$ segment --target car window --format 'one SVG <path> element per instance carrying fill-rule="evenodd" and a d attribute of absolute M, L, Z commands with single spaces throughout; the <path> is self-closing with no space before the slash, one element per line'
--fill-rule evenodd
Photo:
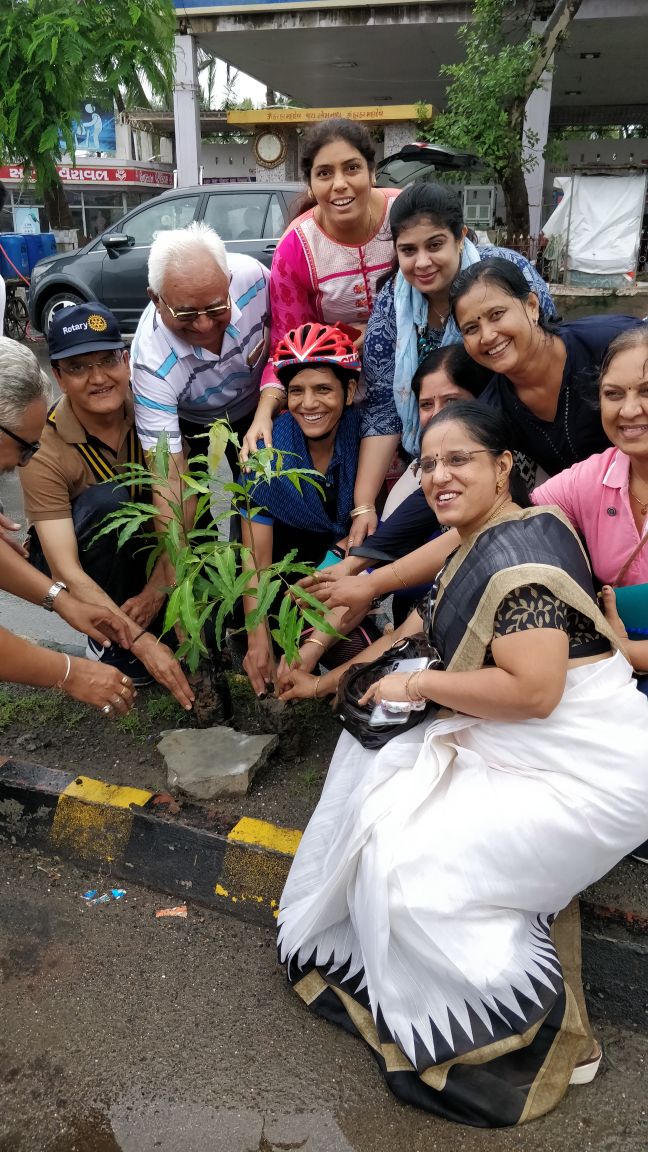
<path fill-rule="evenodd" d="M 181 196 L 163 201 L 155 201 L 124 223 L 123 229 L 118 227 L 114 231 L 123 231 L 134 239 L 135 245 L 150 245 L 160 231 L 186 227 L 191 223 L 194 218 L 199 198 L 196 194 L 191 196 Z"/>
<path fill-rule="evenodd" d="M 284 231 L 286 226 L 281 205 L 277 196 L 273 193 L 270 198 L 270 203 L 267 215 L 263 234 L 263 238 L 270 239 L 277 239 L 281 237 Z"/>
<path fill-rule="evenodd" d="M 258 240 L 262 238 L 264 221 L 269 197 L 267 193 L 237 191 L 233 193 L 211 193 L 205 210 L 204 221 L 213 227 L 223 241 Z"/>

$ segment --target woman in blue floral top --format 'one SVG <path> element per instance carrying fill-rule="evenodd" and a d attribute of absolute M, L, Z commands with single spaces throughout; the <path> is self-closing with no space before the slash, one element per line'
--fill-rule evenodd
<path fill-rule="evenodd" d="M 364 338 L 363 365 L 366 384 L 359 463 L 354 498 L 355 507 L 367 510 L 353 518 L 352 544 L 357 545 L 376 528 L 377 518 L 374 506 L 395 449 L 401 441 L 407 454 L 415 455 L 419 432 L 418 405 L 411 391 L 411 380 L 420 361 L 435 347 L 461 342 L 461 335 L 449 312 L 449 288 L 460 271 L 489 256 L 503 256 L 517 265 L 538 297 L 543 320 L 551 320 L 557 315 L 546 284 L 526 258 L 514 251 L 489 245 L 476 247 L 468 238 L 457 191 L 438 184 L 414 184 L 400 194 L 392 207 L 390 221 L 397 262 L 387 282 L 377 296 Z"/>

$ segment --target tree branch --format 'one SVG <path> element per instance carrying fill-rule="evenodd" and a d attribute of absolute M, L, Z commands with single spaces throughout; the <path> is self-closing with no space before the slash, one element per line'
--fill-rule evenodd
<path fill-rule="evenodd" d="M 511 106 L 510 122 L 512 127 L 519 125 L 524 116 L 527 101 L 538 86 L 541 77 L 553 55 L 555 50 L 581 5 L 582 0 L 559 0 L 546 24 L 539 42 L 536 56 L 527 76 L 523 93 Z"/>
<path fill-rule="evenodd" d="M 546 68 L 560 40 L 580 8 L 582 0 L 558 0 L 554 9 L 546 24 L 539 44 L 537 56 L 528 76 L 526 86 L 526 100 L 530 96 L 537 86 L 543 72 Z"/>

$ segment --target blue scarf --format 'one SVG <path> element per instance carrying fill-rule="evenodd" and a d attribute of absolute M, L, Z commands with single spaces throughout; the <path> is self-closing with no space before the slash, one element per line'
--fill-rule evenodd
<path fill-rule="evenodd" d="M 418 329 L 428 327 L 428 299 L 410 284 L 399 269 L 395 279 L 394 299 L 397 334 L 395 354 L 394 397 L 396 408 L 402 424 L 402 443 L 408 453 L 415 455 L 418 449 L 419 420 L 418 403 L 411 390 L 411 382 L 418 366 Z M 460 267 L 461 271 L 480 260 L 480 254 L 476 247 L 466 238 L 463 243 Z M 463 339 L 451 315 L 445 325 L 441 346 L 460 343 Z"/>
<path fill-rule="evenodd" d="M 321 494 L 310 484 L 303 481 L 301 495 L 287 477 L 275 479 L 269 483 L 262 481 L 254 487 L 253 500 L 275 519 L 298 529 L 330 534 L 332 543 L 344 538 L 349 530 L 360 441 L 360 409 L 353 406 L 346 406 L 336 432 L 333 454 L 321 487 L 327 482 L 337 493 L 335 519 L 329 517 Z M 284 459 L 284 467 L 313 468 L 307 440 L 297 422 L 290 413 L 284 413 L 275 421 L 273 429 L 273 447 L 296 455 Z"/>

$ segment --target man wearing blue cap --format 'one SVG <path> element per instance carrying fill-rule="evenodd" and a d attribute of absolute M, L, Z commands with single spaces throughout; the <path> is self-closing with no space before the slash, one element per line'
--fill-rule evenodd
<path fill-rule="evenodd" d="M 49 571 L 81 600 L 120 609 L 120 614 L 129 623 L 132 652 L 113 645 L 106 652 L 89 640 L 90 652 L 128 674 L 136 685 L 150 682 L 152 676 L 166 684 L 186 681 L 170 650 L 147 631 L 162 609 L 166 594 L 159 564 L 146 580 L 143 541 L 138 536 L 118 551 L 112 534 L 92 542 L 101 521 L 132 494 L 118 482 L 119 465 L 144 461 L 134 424 L 133 402 L 129 382 L 129 356 L 115 316 L 97 301 L 64 309 L 55 314 L 47 336 L 52 370 L 63 396 L 49 412 L 38 452 L 21 472 L 25 509 L 31 528 L 30 558 L 34 564 Z M 101 483 L 115 478 L 116 484 Z"/>

